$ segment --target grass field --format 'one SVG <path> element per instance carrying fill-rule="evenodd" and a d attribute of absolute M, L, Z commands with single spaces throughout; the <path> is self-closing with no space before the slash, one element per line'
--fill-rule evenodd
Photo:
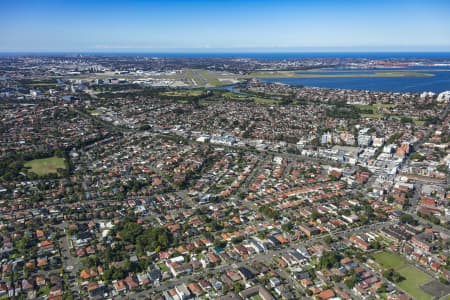
<path fill-rule="evenodd" d="M 30 171 L 40 176 L 52 173 L 57 173 L 57 169 L 65 169 L 65 166 L 64 159 L 59 157 L 53 156 L 53 157 L 41 159 L 37 159 L 30 161 L 26 162 L 24 166 L 31 169 L 30 170 Z"/>
<path fill-rule="evenodd" d="M 27 86 L 31 88 L 40 87 L 55 87 L 58 85 L 55 83 L 34 83 L 30 84 L 27 84 Z"/>
<path fill-rule="evenodd" d="M 381 104 L 381 103 L 379 104 L 366 105 L 362 104 L 352 104 L 357 108 L 363 110 L 371 110 L 376 112 L 378 108 L 391 108 L 395 107 L 395 104 Z"/>
<path fill-rule="evenodd" d="M 281 93 L 268 92 L 264 92 L 264 95 L 270 96 L 277 97 L 289 96 L 289 94 L 283 93 L 285 94 Z M 253 93 L 255 93 L 256 96 L 259 92 L 257 89 L 248 89 L 248 92 Z"/>
<path fill-rule="evenodd" d="M 247 95 L 243 94 L 238 94 L 229 92 L 225 92 L 221 94 L 223 98 L 232 101 L 244 101 L 253 102 L 259 104 L 265 104 L 272 105 L 277 104 L 280 102 L 274 99 L 264 98 L 256 96 Z"/>
<path fill-rule="evenodd" d="M 95 110 L 91 110 L 87 111 L 90 112 L 88 113 L 94 116 L 98 116 L 102 114 L 98 111 L 94 109 Z"/>
<path fill-rule="evenodd" d="M 183 89 L 181 90 L 177 90 L 161 92 L 161 95 L 177 97 L 199 96 L 200 95 L 205 91 L 203 90 L 197 90 Z"/>
<path fill-rule="evenodd" d="M 384 116 L 381 114 L 361 114 L 361 117 L 365 118 L 376 119 L 380 119 Z"/>
<path fill-rule="evenodd" d="M 169 270 L 167 266 L 163 263 L 162 263 L 158 264 L 158 265 L 161 270 L 161 271 L 166 272 L 170 271 Z"/>
<path fill-rule="evenodd" d="M 396 254 L 384 251 L 374 254 L 372 258 L 385 269 L 392 268 L 406 279 L 397 284 L 398 286 L 409 294 L 415 299 L 422 300 L 430 300 L 434 298 L 419 287 L 433 279 L 433 278 L 427 274 L 421 271 L 412 265 L 408 264 L 406 259 Z"/>
<path fill-rule="evenodd" d="M 430 299 L 430 300 L 434 298 L 419 287 L 433 279 L 429 275 L 417 269 L 416 267 L 407 265 L 402 267 L 396 270 L 407 279 L 398 284 L 398 286 L 407 292 L 411 295 L 416 299 L 421 299 L 425 300 Z"/>
<path fill-rule="evenodd" d="M 405 264 L 407 262 L 403 258 L 393 253 L 382 251 L 384 252 L 380 252 L 373 255 L 373 259 L 384 267 L 387 268 L 393 268 L 395 269 Z"/>
<path fill-rule="evenodd" d="M 414 118 L 413 121 L 415 125 L 423 126 L 425 123 L 425 121 L 417 120 L 419 119 Z"/>
<path fill-rule="evenodd" d="M 384 109 L 394 108 L 396 104 L 375 104 L 369 105 L 357 104 L 353 104 L 353 106 L 363 111 L 371 111 L 371 113 L 362 113 L 360 116 L 364 118 L 379 119 L 385 116 L 390 116 L 389 111 L 388 109 L 387 113 Z M 425 122 L 416 118 L 413 118 L 413 120 L 414 124 L 422 126 Z M 399 120 L 401 119 L 397 117 L 396 117 L 393 117 Z M 381 109 L 380 111 L 378 110 Z"/>
<path fill-rule="evenodd" d="M 371 113 L 363 113 L 362 112 L 361 117 L 365 118 L 378 119 L 382 118 L 385 114 L 383 112 L 379 112 L 378 109 L 389 108 L 395 107 L 395 105 L 393 104 L 378 104 L 368 105 L 354 104 L 353 106 L 361 110 L 366 111 L 371 111 Z"/>
<path fill-rule="evenodd" d="M 271 105 L 276 104 L 279 102 L 276 100 L 263 98 L 259 97 L 254 97 L 256 98 L 252 98 L 255 103 L 260 104 L 269 104 Z"/>

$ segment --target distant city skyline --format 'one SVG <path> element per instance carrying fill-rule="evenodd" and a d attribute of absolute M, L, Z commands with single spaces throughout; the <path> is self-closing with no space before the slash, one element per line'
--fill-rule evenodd
<path fill-rule="evenodd" d="M 0 52 L 230 52 L 361 51 L 450 51 L 450 1 L 438 0 L 414 1 L 332 1 L 328 0 L 310 1 L 277 1 L 273 0 L 249 1 L 143 1 L 137 0 L 123 1 L 111 0 L 89 1 L 25 0 L 19 1 L 1 0 L 0 5 Z"/>

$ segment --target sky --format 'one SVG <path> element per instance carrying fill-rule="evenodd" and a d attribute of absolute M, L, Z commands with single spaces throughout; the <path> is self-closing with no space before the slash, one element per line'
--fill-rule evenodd
<path fill-rule="evenodd" d="M 337 1 L 323 0 L 250 0 L 244 1 L 228 0 L 224 1 L 176 0 L 155 1 L 131 0 L 75 0 L 0 0 L 0 52 L 160 52 L 191 52 L 275 51 L 450 51 L 450 0 L 341 0 Z"/>

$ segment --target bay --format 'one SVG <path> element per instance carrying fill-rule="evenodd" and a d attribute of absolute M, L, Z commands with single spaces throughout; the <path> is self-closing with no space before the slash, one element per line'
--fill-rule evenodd
<path fill-rule="evenodd" d="M 414 92 L 419 93 L 427 91 L 438 93 L 450 90 L 450 67 L 415 67 L 411 68 L 403 68 L 402 71 L 414 71 L 423 72 L 434 76 L 413 77 L 338 77 L 340 74 L 345 75 L 371 74 L 369 72 L 397 72 L 397 69 L 385 69 L 381 70 L 367 69 L 360 69 L 347 72 L 342 70 L 327 70 L 319 72 L 313 72 L 309 74 L 333 75 L 337 77 L 328 78 L 258 78 L 264 82 L 276 82 L 291 85 L 316 87 L 342 89 L 375 91 L 394 92 Z M 305 75 L 305 72 L 300 73 Z"/>

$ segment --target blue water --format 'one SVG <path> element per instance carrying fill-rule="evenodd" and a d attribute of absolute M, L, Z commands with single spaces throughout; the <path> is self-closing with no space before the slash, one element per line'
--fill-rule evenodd
<path fill-rule="evenodd" d="M 38 55 L 48 56 L 59 55 L 80 55 L 117 56 L 146 57 L 188 58 L 241 58 L 264 59 L 298 59 L 331 58 L 338 58 L 342 59 L 346 58 L 389 59 L 417 59 L 450 60 L 450 52 L 231 52 L 183 52 L 178 52 L 93 52 L 0 52 L 0 56 Z"/>
<path fill-rule="evenodd" d="M 277 82 L 292 85 L 298 85 L 328 88 L 362 90 L 376 91 L 397 92 L 419 92 L 429 91 L 437 93 L 450 90 L 450 67 L 414 67 L 401 70 L 423 70 L 423 72 L 435 75 L 432 77 L 398 77 L 350 78 L 265 78 L 259 80 L 266 82 Z M 311 74 L 346 74 L 345 72 L 325 71 L 323 72 L 315 72 Z M 364 74 L 370 70 L 362 70 L 360 71 L 353 71 L 348 73 Z M 383 69 L 383 71 L 398 71 L 398 69 Z"/>
<path fill-rule="evenodd" d="M 128 56 L 146 56 L 157 57 L 180 58 L 245 58 L 269 60 L 292 59 L 331 59 L 335 58 L 344 59 L 346 58 L 361 59 L 365 58 L 370 59 L 421 59 L 450 60 L 450 52 L 282 52 L 276 53 L 254 52 L 221 52 L 223 53 L 213 52 L 208 53 L 194 52 L 177 53 L 173 52 L 174 53 L 103 53 L 104 55 L 115 56 L 119 55 Z M 95 55 L 98 53 L 88 53 Z"/>
<path fill-rule="evenodd" d="M 376 73 L 376 71 L 368 71 L 364 70 L 360 71 L 344 71 L 346 72 L 340 71 L 330 71 L 326 70 L 324 71 L 305 71 L 297 72 L 298 74 L 307 75 L 371 75 Z"/>
<path fill-rule="evenodd" d="M 183 52 L 178 52 L 165 53 L 147 52 L 73 52 L 47 52 L 43 53 L 33 52 L 32 53 L 18 52 L 12 53 L 0 52 L 0 57 L 5 56 L 38 55 L 48 56 L 61 55 L 89 55 L 108 56 L 155 57 L 178 58 L 190 58 L 194 59 L 203 58 L 247 58 L 265 60 L 302 59 L 356 59 L 409 60 L 421 60 L 450 63 L 450 52 L 281 52 L 277 53 L 261 52 Z M 437 71 L 450 68 L 437 67 L 431 72 L 427 71 L 433 68 L 424 66 L 408 68 L 408 70 L 417 70 L 424 69 L 428 73 L 432 73 L 436 76 L 430 77 L 371 78 L 288 78 L 262 79 L 262 81 L 271 82 L 279 82 L 287 84 L 332 88 L 400 92 L 421 92 L 426 91 L 439 92 L 450 90 L 450 72 Z M 367 74 L 375 71 L 371 69 L 369 70 L 351 70 L 359 74 Z M 330 73 L 334 70 L 326 70 Z"/>

